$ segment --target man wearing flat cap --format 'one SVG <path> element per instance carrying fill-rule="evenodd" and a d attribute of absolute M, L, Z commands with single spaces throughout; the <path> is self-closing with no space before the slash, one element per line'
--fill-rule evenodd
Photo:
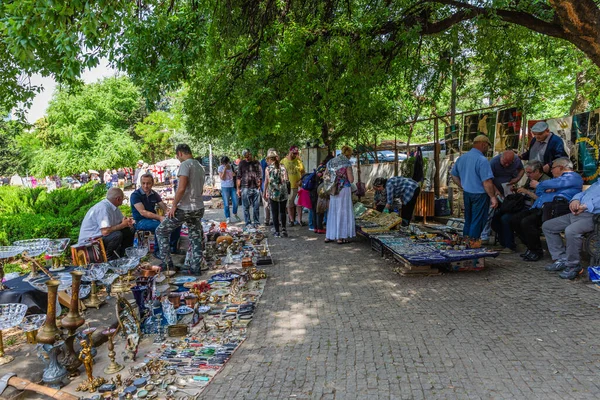
<path fill-rule="evenodd" d="M 493 181 L 494 176 L 490 164 L 485 156 L 491 144 L 486 135 L 479 135 L 474 138 L 472 149 L 458 158 L 453 167 L 451 173 L 453 181 L 464 191 L 464 199 L 465 219 L 463 235 L 472 239 L 479 239 L 487 220 L 489 207 L 496 208 L 499 202 L 495 196 L 496 191 Z"/>
<path fill-rule="evenodd" d="M 548 124 L 543 121 L 539 121 L 531 129 L 534 136 L 527 151 L 520 155 L 521 160 L 535 160 L 540 161 L 543 165 L 543 172 L 550 175 L 552 161 L 558 158 L 568 157 L 567 153 L 565 152 L 563 140 L 557 135 L 550 132 Z"/>

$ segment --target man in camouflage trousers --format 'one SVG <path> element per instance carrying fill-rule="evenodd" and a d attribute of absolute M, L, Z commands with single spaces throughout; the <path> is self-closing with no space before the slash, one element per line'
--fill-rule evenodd
<path fill-rule="evenodd" d="M 203 232 L 201 222 L 204 212 L 203 194 L 204 176 L 204 170 L 199 161 L 193 158 L 190 147 L 185 144 L 181 144 L 176 147 L 177 158 L 181 163 L 178 174 L 179 184 L 173 201 L 173 205 L 168 211 L 166 217 L 156 229 L 160 254 L 164 257 L 161 267 L 174 268 L 169 249 L 169 240 L 171 232 L 186 223 L 188 230 L 188 237 L 191 243 L 192 251 L 192 258 L 190 264 L 190 273 L 197 274 L 201 273 Z"/>

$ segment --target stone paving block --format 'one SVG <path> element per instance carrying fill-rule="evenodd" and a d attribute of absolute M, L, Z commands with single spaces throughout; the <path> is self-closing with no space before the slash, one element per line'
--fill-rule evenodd
<path fill-rule="evenodd" d="M 324 244 L 322 237 L 295 226 L 289 230 L 290 238 L 278 240 L 268 239 L 277 265 L 267 268 L 269 281 L 250 328 L 248 339 L 203 393 L 202 398 L 283 398 L 298 399 L 331 398 L 339 399 L 388 398 L 511 399 L 515 398 L 574 399 L 598 399 L 600 394 L 597 372 L 600 368 L 600 349 L 594 342 L 600 323 L 598 292 L 582 281 L 566 282 L 543 270 L 544 263 L 523 263 L 517 255 L 502 256 L 486 263 L 486 270 L 474 273 L 455 273 L 432 277 L 401 277 L 392 272 L 393 262 L 374 256 L 367 241 L 359 240 L 344 246 Z"/>

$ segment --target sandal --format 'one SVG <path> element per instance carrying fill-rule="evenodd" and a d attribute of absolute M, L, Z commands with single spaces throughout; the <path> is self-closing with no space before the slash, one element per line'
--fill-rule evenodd
<path fill-rule="evenodd" d="M 345 239 L 340 239 L 342 240 L 337 240 L 337 244 L 344 244 L 349 243 L 349 241 Z"/>
<path fill-rule="evenodd" d="M 326 239 L 325 238 L 324 243 L 330 243 L 334 241 L 330 239 Z"/>

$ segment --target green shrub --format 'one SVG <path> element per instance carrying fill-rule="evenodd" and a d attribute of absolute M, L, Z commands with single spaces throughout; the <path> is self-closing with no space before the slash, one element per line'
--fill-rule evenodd
<path fill-rule="evenodd" d="M 85 215 L 90 208 L 106 196 L 106 189 L 102 186 L 89 184 L 79 189 L 71 189 L 63 188 L 47 193 L 41 188 L 32 189 L 13 187 L 0 187 L 0 245 L 6 245 L 18 240 L 46 237 L 51 238 L 57 238 L 70 237 L 73 243 L 77 242 L 80 225 Z"/>

